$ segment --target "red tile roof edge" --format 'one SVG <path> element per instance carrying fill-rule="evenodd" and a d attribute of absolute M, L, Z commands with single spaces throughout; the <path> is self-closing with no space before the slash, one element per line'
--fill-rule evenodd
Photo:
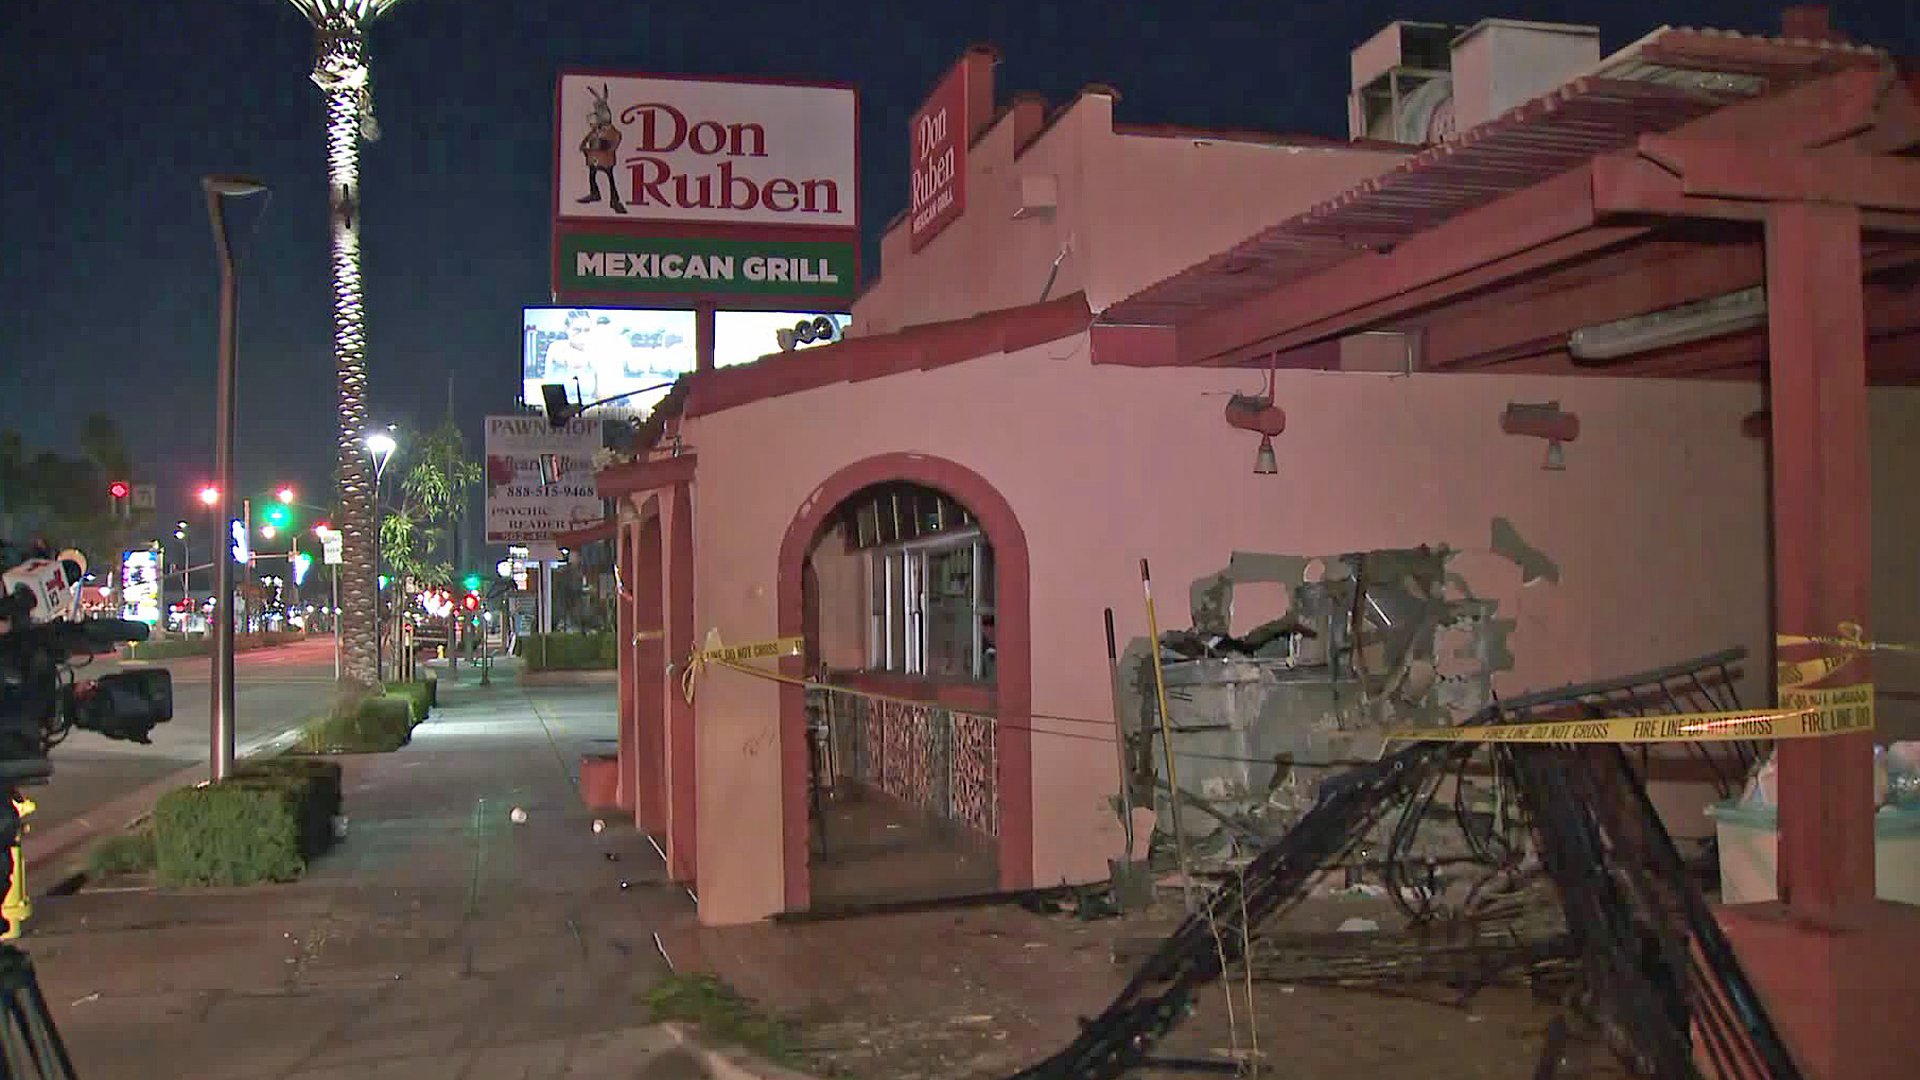
<path fill-rule="evenodd" d="M 843 382 L 855 382 L 959 363 L 986 356 L 1017 351 L 1088 330 L 1093 320 L 1084 292 L 1059 299 L 989 312 L 965 318 L 908 327 L 892 333 L 847 338 L 832 344 L 770 355 L 753 362 L 699 374 L 692 379 L 684 415 L 696 418 L 763 400 Z"/>

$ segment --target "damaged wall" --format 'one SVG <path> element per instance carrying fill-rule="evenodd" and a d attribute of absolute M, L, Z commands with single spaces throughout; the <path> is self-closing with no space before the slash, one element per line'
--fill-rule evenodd
<path fill-rule="evenodd" d="M 1188 584 L 1218 572 L 1228 552 L 1342 552 L 1442 544 L 1457 551 L 1449 566 L 1511 621 L 1512 667 L 1492 676 L 1502 694 L 1630 671 L 1738 644 L 1759 651 L 1768 633 L 1763 444 L 1740 434 L 1741 419 L 1760 405 L 1754 385 L 1633 380 L 1280 372 L 1277 391 L 1290 425 L 1275 441 L 1280 473 L 1254 475 L 1255 438 L 1220 421 L 1227 394 L 1265 391 L 1266 372 L 1093 366 L 1086 335 L 1077 335 L 1003 356 L 812 390 L 690 419 L 683 430 L 699 449 L 698 632 L 717 626 L 730 642 L 774 637 L 777 558 L 781 537 L 808 494 L 841 467 L 882 454 L 911 450 L 955 461 L 987 479 L 1018 513 L 1032 559 L 1034 710 L 1083 720 L 1033 723 L 1034 874 L 1039 883 L 1102 878 L 1122 842 L 1108 801 L 1117 787 L 1115 755 L 1096 741 L 1111 710 L 1102 609 L 1113 607 L 1122 641 L 1146 634 L 1138 559 L 1151 558 L 1165 627 L 1184 623 Z M 701 885 L 705 918 L 754 918 L 781 907 L 777 695 L 767 683 L 715 676 L 699 696 Z M 1543 471 L 1541 442 L 1502 434 L 1499 417 L 1508 401 L 1558 400 L 1582 419 L 1580 440 L 1565 447 L 1565 471 Z M 1522 562 L 1495 552 L 1496 517 L 1558 571 L 1524 586 Z"/>
<path fill-rule="evenodd" d="M 1513 665 L 1507 639 L 1513 623 L 1498 617 L 1498 602 L 1482 599 L 1449 565 L 1454 554 L 1442 546 L 1317 556 L 1234 552 L 1223 570 L 1197 579 L 1190 588 L 1192 627 L 1161 635 L 1161 666 L 1166 684 L 1167 718 L 1180 788 L 1191 800 L 1179 826 L 1205 864 L 1244 851 L 1234 837 L 1279 837 L 1315 803 L 1321 780 L 1381 754 L 1388 729 L 1459 723 L 1492 702 L 1492 675 Z M 1127 695 L 1134 802 L 1157 809 L 1156 833 L 1169 837 L 1173 832 L 1151 643 L 1141 637 L 1128 645 Z M 1283 609 L 1242 633 L 1241 597 L 1250 586 L 1280 588 Z M 1496 518 L 1495 539 L 1512 527 Z"/>

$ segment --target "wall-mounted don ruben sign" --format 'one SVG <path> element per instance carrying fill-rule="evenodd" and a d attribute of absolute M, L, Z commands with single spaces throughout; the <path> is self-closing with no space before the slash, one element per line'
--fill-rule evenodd
<path fill-rule="evenodd" d="M 856 93 L 850 86 L 568 71 L 558 79 L 555 156 L 553 291 L 558 302 L 656 306 L 701 304 L 764 310 L 832 307 L 852 299 L 858 282 L 858 109 Z"/>
<path fill-rule="evenodd" d="M 910 179 L 909 230 L 910 250 L 917 252 L 966 211 L 966 156 L 969 145 L 993 111 L 993 66 L 999 54 L 988 46 L 973 46 L 950 68 L 910 121 Z"/>

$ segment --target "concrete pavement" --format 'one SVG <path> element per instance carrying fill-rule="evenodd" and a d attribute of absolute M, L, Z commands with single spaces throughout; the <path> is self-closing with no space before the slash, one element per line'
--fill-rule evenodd
<path fill-rule="evenodd" d="M 25 940 L 80 1074 L 92 1080 L 162 1076 L 328 1080 L 332 1078 L 682 1077 L 769 1074 L 681 1047 L 680 1033 L 647 1022 L 644 993 L 667 971 L 654 935 L 692 919 L 692 906 L 642 836 L 612 817 L 598 834 L 576 795 L 578 759 L 611 743 L 615 720 L 612 687 L 519 687 L 514 666 L 503 666 L 485 689 L 470 670 L 442 674 L 441 704 L 407 747 L 393 754 L 343 757 L 348 838 L 297 884 L 253 889 L 92 892 L 42 901 Z"/>

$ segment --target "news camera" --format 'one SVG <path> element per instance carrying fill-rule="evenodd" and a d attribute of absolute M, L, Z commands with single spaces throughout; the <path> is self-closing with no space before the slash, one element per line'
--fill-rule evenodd
<path fill-rule="evenodd" d="M 82 618 L 81 595 L 87 564 L 84 555 L 72 548 L 55 555 L 42 543 L 22 551 L 0 539 L 0 848 L 12 848 L 19 838 L 18 786 L 46 782 L 52 775 L 49 753 L 76 727 L 118 740 L 149 743 L 152 726 L 170 719 L 173 711 L 171 673 L 161 668 L 116 672 L 81 681 L 74 670 L 124 643 L 145 640 L 150 628 L 135 620 Z M 0 1077 L 28 1080 L 72 1080 L 73 1067 L 26 954 L 0 940 Z M 0 894 L 11 887 L 15 860 L 0 850 Z"/>
<path fill-rule="evenodd" d="M 111 673 L 89 680 L 75 679 L 76 661 L 89 664 L 94 656 L 115 652 L 121 643 L 146 640 L 150 630 L 142 621 L 80 617 L 80 587 L 86 573 L 85 555 L 70 549 L 54 555 L 41 546 L 22 553 L 0 541 L 0 785 L 42 784 L 52 776 L 49 752 L 76 728 L 117 740 L 148 744 L 152 727 L 172 717 L 172 678 L 166 669 L 151 668 Z"/>

